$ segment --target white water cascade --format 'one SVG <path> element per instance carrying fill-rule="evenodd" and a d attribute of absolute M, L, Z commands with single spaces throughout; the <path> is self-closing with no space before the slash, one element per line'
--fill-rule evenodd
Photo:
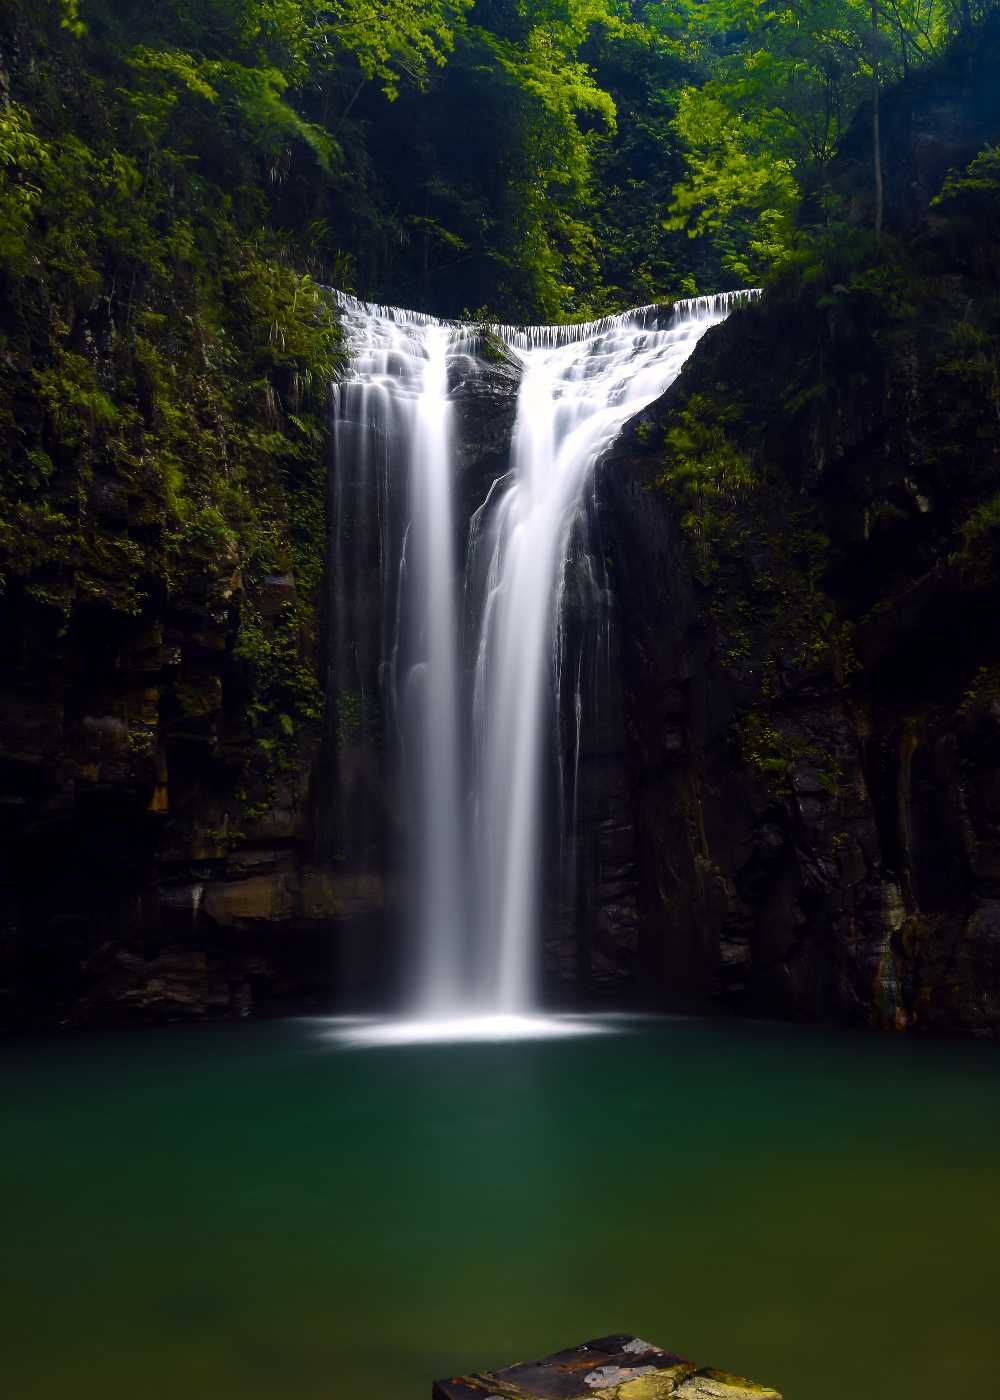
<path fill-rule="evenodd" d="M 344 313 L 352 355 L 351 376 L 339 388 L 337 428 L 346 421 L 370 427 L 379 445 L 382 471 L 374 487 L 378 495 L 384 570 L 393 551 L 399 554 L 389 578 L 394 614 L 386 628 L 389 647 L 382 669 L 390 717 L 397 727 L 403 765 L 401 784 L 410 837 L 407 855 L 415 889 L 419 955 L 415 973 L 418 1003 L 426 1012 L 443 1013 L 459 1004 L 463 987 L 463 934 L 467 921 L 463 863 L 459 709 L 460 677 L 456 607 L 455 528 L 453 523 L 451 408 L 448 391 L 448 352 L 452 331 L 432 318 L 385 308 L 370 308 L 344 298 Z M 401 532 L 391 530 L 392 489 L 385 472 L 398 468 L 405 475 Z"/>
<path fill-rule="evenodd" d="M 497 480 L 467 522 L 456 518 L 456 461 L 449 380 L 490 370 L 471 354 L 481 329 L 342 298 L 351 364 L 338 392 L 337 423 L 362 424 L 380 445 L 377 493 L 384 601 L 381 684 L 400 753 L 400 796 L 415 898 L 412 932 L 416 955 L 412 1012 L 417 1017 L 518 1018 L 538 1005 L 545 786 L 556 750 L 553 735 L 562 679 L 559 619 L 570 543 L 595 466 L 627 422 L 669 387 L 703 333 L 726 317 L 743 294 L 728 294 L 628 312 L 586 325 L 551 327 L 493 327 L 522 368 L 509 471 Z M 457 565 L 465 544 L 465 572 Z"/>

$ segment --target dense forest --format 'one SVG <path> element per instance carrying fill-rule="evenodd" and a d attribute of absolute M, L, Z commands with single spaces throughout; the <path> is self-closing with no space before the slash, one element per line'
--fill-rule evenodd
<path fill-rule="evenodd" d="M 955 41 L 971 43 L 989 5 L 961 0 L 693 0 L 625 6 L 606 0 L 455 0 L 327 4 L 312 0 L 169 0 L 156 6 L 123 0 L 5 0 L 0 17 L 0 289 L 5 344 L 0 409 L 5 426 L 0 572 L 30 579 L 31 593 L 56 607 L 70 554 L 77 591 L 131 614 L 141 605 L 144 544 L 109 532 L 75 539 L 70 498 L 99 461 L 141 490 L 166 570 L 225 556 L 236 535 L 258 575 L 297 555 L 306 595 L 315 582 L 322 522 L 301 499 L 290 539 L 275 521 L 313 469 L 338 335 L 324 307 L 324 285 L 441 314 L 523 321 L 584 319 L 628 306 L 756 283 L 832 247 L 863 263 L 885 238 L 878 102 L 881 88 L 931 62 Z M 285 664 L 283 682 L 306 712 L 316 706 Z M 836 155 L 850 132 L 858 176 Z M 285 463 L 279 502 L 270 466 Z"/>
<path fill-rule="evenodd" d="M 553 320 L 578 319 L 657 298 L 754 283 L 788 259 L 807 234 L 836 228 L 848 214 L 830 171 L 845 134 L 863 108 L 878 151 L 878 93 L 974 31 L 988 6 L 945 0 L 706 3 L 440 3 L 330 5 L 301 0 L 162 5 L 56 0 L 40 5 L 5 4 L 4 183 L 7 274 L 24 275 L 25 242 L 72 225 L 79 244 L 62 250 L 63 274 L 84 280 L 128 246 L 136 261 L 154 238 L 158 258 L 144 257 L 143 270 L 196 278 L 215 268 L 235 239 L 251 239 L 261 256 L 360 294 L 455 314 Z M 134 308 L 145 290 L 130 283 Z"/>

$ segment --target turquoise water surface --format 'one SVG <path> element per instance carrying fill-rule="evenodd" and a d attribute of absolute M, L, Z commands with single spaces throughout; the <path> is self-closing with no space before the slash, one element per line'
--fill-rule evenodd
<path fill-rule="evenodd" d="M 426 1400 L 433 1375 L 538 1355 L 604 1332 L 631 1331 L 700 1360 L 773 1383 L 791 1400 L 967 1400 L 1000 1394 L 1000 1060 L 996 1046 L 681 1020 L 632 1023 L 618 1035 L 500 1044 L 359 1048 L 324 1039 L 324 1022 L 307 1020 L 11 1042 L 0 1058 L 2 1243 L 2 1389 L 7 1400 L 333 1400 Z"/>

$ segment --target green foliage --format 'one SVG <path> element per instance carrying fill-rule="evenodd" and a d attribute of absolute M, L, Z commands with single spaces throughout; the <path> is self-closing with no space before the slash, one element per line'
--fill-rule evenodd
<path fill-rule="evenodd" d="M 289 757 L 288 740 L 293 738 L 299 725 L 318 722 L 322 713 L 322 694 L 314 668 L 303 662 L 299 631 L 304 619 L 296 606 L 284 609 L 275 620 L 265 620 L 253 605 L 243 607 L 235 655 L 248 666 L 253 682 L 253 689 L 248 711 L 252 726 L 264 751 L 284 761 Z"/>
<path fill-rule="evenodd" d="M 968 715 L 992 705 L 1000 700 L 1000 663 L 979 668 L 964 695 L 959 709 L 960 713 Z"/>
<path fill-rule="evenodd" d="M 406 3 L 387 4 L 372 0 L 357 0 L 332 8 L 334 19 L 327 32 L 351 53 L 365 77 L 378 80 L 387 98 L 396 99 L 402 76 L 424 85 L 432 68 L 443 66 L 455 43 L 455 36 L 470 0 L 453 0 L 449 3 L 438 0 L 410 0 Z"/>
<path fill-rule="evenodd" d="M 970 32 L 991 6 L 955 6 L 948 0 L 895 0 L 886 5 L 858 0 L 748 0 L 744 3 L 681 4 L 662 22 L 678 48 L 697 54 L 706 68 L 705 81 L 689 84 L 681 93 L 674 125 L 687 153 L 687 172 L 674 190 L 666 226 L 717 241 L 723 266 L 744 283 L 780 266 L 791 254 L 802 195 L 811 197 L 811 218 L 822 225 L 838 218 L 840 199 L 829 177 L 843 135 L 876 89 L 936 57 L 955 34 Z"/>
<path fill-rule="evenodd" d="M 998 198 L 1000 194 L 1000 147 L 987 146 L 961 171 L 950 171 L 944 182 L 941 191 L 932 201 L 932 207 L 972 206 L 975 211 L 987 213 L 991 220 L 996 219 Z"/>
<path fill-rule="evenodd" d="M 40 182 L 50 156 L 47 147 L 33 131 L 30 114 L 16 103 L 0 108 L 0 257 L 10 268 L 24 269 L 28 248 L 28 237 L 42 192 Z"/>
<path fill-rule="evenodd" d="M 328 386 L 339 362 L 339 336 L 331 297 L 303 265 L 305 244 L 282 228 L 279 173 L 295 161 L 313 176 L 336 159 L 334 139 L 291 102 L 291 83 L 305 78 L 313 40 L 294 31 L 300 5 L 207 5 L 203 26 L 182 6 L 109 8 L 94 1 L 6 18 L 33 57 L 20 71 L 14 99 L 0 107 L 0 423 L 0 590 L 53 611 L 66 630 L 84 609 L 122 627 L 180 613 L 206 619 L 206 646 L 224 646 L 227 627 L 236 626 L 235 684 L 245 690 L 255 789 L 266 786 L 319 724 L 318 613 L 325 547 L 325 432 Z M 170 703 L 192 733 L 215 722 L 227 702 L 219 671 L 193 672 L 172 686 Z M 258 601 L 267 575 L 286 571 L 296 578 L 295 603 L 265 620 Z"/>
<path fill-rule="evenodd" d="M 744 335 L 728 344 L 739 347 L 722 369 L 708 358 L 680 381 L 663 424 L 660 473 L 655 485 L 671 499 L 688 566 L 722 665 L 768 701 L 781 695 L 790 683 L 843 682 L 856 667 L 850 623 L 838 613 L 826 590 L 831 548 L 816 503 L 795 488 L 773 448 L 785 425 L 791 426 L 797 442 L 808 439 L 811 416 L 830 389 L 814 385 L 817 366 L 797 351 L 791 363 L 803 380 L 789 388 L 789 372 L 772 379 L 769 357 L 781 351 L 756 339 L 767 328 L 782 324 L 754 305 L 736 313 Z M 800 345 L 810 345 L 817 332 L 803 306 Z M 818 289 L 813 288 L 813 318 Z"/>
<path fill-rule="evenodd" d="M 1000 245 L 1000 148 L 988 145 L 963 169 L 949 172 L 938 195 L 932 202 L 932 225 L 948 240 L 951 252 L 977 274 L 986 276 L 995 264 Z"/>
<path fill-rule="evenodd" d="M 114 428 L 119 423 L 119 410 L 98 383 L 95 367 L 82 356 L 70 352 L 60 344 L 50 367 L 33 372 L 39 399 L 47 417 L 52 441 L 63 447 L 76 448 L 93 439 L 97 432 Z"/>
<path fill-rule="evenodd" d="M 745 715 L 739 728 L 740 749 L 744 760 L 775 795 L 787 796 L 791 794 L 791 777 L 795 759 L 800 756 L 795 745 L 788 736 L 777 728 L 764 712 L 753 708 Z"/>
<path fill-rule="evenodd" d="M 737 727 L 738 740 L 742 757 L 774 797 L 790 797 L 794 790 L 793 780 L 796 767 L 803 764 L 816 771 L 820 788 L 833 798 L 839 794 L 844 774 L 839 763 L 810 739 L 794 721 L 782 720 L 779 724 L 766 710 L 754 707 L 744 713 Z M 834 839 L 834 848 L 839 848 L 844 842 Z"/>
<path fill-rule="evenodd" d="M 619 23 L 604 0 L 566 0 L 553 4 L 527 0 L 516 7 L 503 2 L 489 9 L 490 25 L 476 23 L 481 8 L 476 8 L 458 46 L 453 72 L 444 78 L 453 99 L 490 120 L 489 146 L 502 152 L 505 178 L 498 217 L 476 231 L 492 264 L 492 305 L 509 318 L 559 320 L 591 310 L 588 295 L 598 269 L 592 214 L 598 197 L 593 186 L 594 157 L 616 128 L 615 104 L 579 55 L 592 30 L 609 30 Z M 468 194 L 438 178 L 434 192 L 454 209 L 467 206 Z M 473 230 L 463 227 L 457 242 L 463 247 L 473 244 Z M 505 300 L 498 303 L 495 288 L 499 280 L 505 285 Z M 455 214 L 442 210 L 441 228 L 446 228 Z"/>
<path fill-rule="evenodd" d="M 830 174 L 842 136 L 875 89 L 936 57 L 954 34 L 972 29 L 992 0 L 896 0 L 873 8 L 867 0 L 654 0 L 626 10 L 614 0 L 333 0 L 166 0 L 154 7 L 142 0 L 8 0 L 17 43 L 43 54 L 30 111 L 19 94 L 0 110 L 0 249 L 10 266 L 27 255 L 26 238 L 47 160 L 45 190 L 61 190 L 66 272 L 94 264 L 74 233 L 104 218 L 100 208 L 68 217 L 74 178 L 160 205 L 155 239 L 133 249 L 136 263 L 161 258 L 164 240 L 196 238 L 198 220 L 172 206 L 177 188 L 226 194 L 236 224 L 279 230 L 289 255 L 314 278 L 451 315 L 473 306 L 498 319 L 573 319 L 726 285 L 747 285 L 794 259 L 802 219 L 829 229 L 843 214 Z M 57 90 L 67 77 L 79 123 L 66 123 Z"/>
<path fill-rule="evenodd" d="M 681 528 L 688 540 L 699 578 L 706 583 L 717 573 L 719 564 L 715 551 L 716 544 L 732 525 L 734 518 L 733 510 L 739 499 L 754 487 L 755 477 L 749 460 L 735 449 L 726 428 L 733 415 L 720 414 L 717 406 L 696 393 L 671 421 L 665 436 L 663 457 L 664 469 L 657 481 L 657 486 L 668 492 L 677 503 Z"/>
<path fill-rule="evenodd" d="M 76 38 L 81 38 L 86 32 L 86 26 L 80 16 L 79 10 L 80 0 L 57 0 L 57 9 L 60 16 L 60 23 L 62 27 Z"/>
<path fill-rule="evenodd" d="M 995 578 L 997 557 L 1000 553 L 1000 491 L 975 506 L 964 518 L 959 528 L 957 559 L 972 579 L 977 578 L 988 584 Z"/>
<path fill-rule="evenodd" d="M 675 188 L 666 228 L 685 231 L 692 238 L 712 233 L 719 247 L 723 267 L 743 285 L 750 285 L 787 256 L 793 228 L 793 216 L 800 197 L 793 158 L 776 154 L 782 148 L 774 142 L 771 123 L 750 121 L 745 113 L 733 111 L 710 87 L 687 89 L 681 94 L 675 127 L 689 149 L 687 178 Z"/>
<path fill-rule="evenodd" d="M 331 135 L 303 118 L 285 98 L 289 79 L 278 69 L 270 67 L 251 67 L 232 62 L 200 60 L 184 52 L 138 47 L 127 60 L 142 85 L 128 97 L 145 136 L 151 145 L 168 133 L 179 115 L 177 110 L 185 101 L 190 105 L 213 104 L 219 119 L 231 123 L 235 132 L 245 136 L 267 161 L 280 159 L 287 142 L 297 138 L 310 148 L 322 169 L 329 168 L 338 150 Z"/>

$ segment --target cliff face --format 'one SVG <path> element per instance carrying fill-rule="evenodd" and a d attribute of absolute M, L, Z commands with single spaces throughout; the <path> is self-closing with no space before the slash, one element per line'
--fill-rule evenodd
<path fill-rule="evenodd" d="M 148 603 L 138 617 L 121 619 L 99 604 L 74 610 L 68 628 L 61 613 L 33 605 L 20 589 L 9 592 L 2 611 L 5 675 L 0 707 L 0 767 L 3 813 L 0 1014 L 9 1023 L 243 1012 L 278 993 L 301 995 L 326 982 L 326 919 L 349 910 L 354 890 L 333 890 L 311 863 L 310 781 L 318 744 L 313 733 L 299 734 L 277 768 L 267 763 L 247 712 L 252 696 L 237 646 L 241 617 L 254 608 L 261 637 L 279 638 L 297 587 L 292 572 L 264 578 L 249 597 L 235 555 L 204 563 L 189 588 Z"/>
<path fill-rule="evenodd" d="M 315 874 L 311 811 L 314 762 L 321 746 L 327 399 L 340 354 L 332 298 L 303 271 L 304 259 L 269 221 L 251 156 L 240 184 L 217 147 L 199 168 L 130 113 L 127 77 L 97 40 L 77 42 L 50 8 L 15 5 L 0 16 L 0 323 L 0 649 L 0 1024 L 109 1016 L 241 1012 L 265 993 L 304 992 L 327 979 L 327 944 L 316 932 L 351 907 L 352 896 Z"/>
<path fill-rule="evenodd" d="M 1000 405 L 996 351 L 1000 329 L 1000 163 L 984 143 L 1000 134 L 994 78 L 1000 45 L 994 29 L 989 46 L 887 100 L 886 168 L 922 170 L 893 211 L 890 226 L 909 235 L 874 251 L 862 231 L 803 258 L 764 299 L 707 336 L 672 391 L 633 429 L 598 477 L 620 606 L 630 767 L 639 850 L 642 958 L 666 1001 L 805 1017 L 829 1016 L 887 1026 L 1000 1031 Z M 930 101 L 936 130 L 958 135 L 929 148 L 919 139 Z M 957 166 L 939 201 L 925 197 Z"/>
<path fill-rule="evenodd" d="M 863 121 L 841 165 L 849 217 L 799 258 L 767 296 L 707 337 L 672 392 L 641 418 L 602 466 L 587 511 L 591 556 L 567 573 L 566 639 L 589 704 L 560 716 L 566 761 L 574 765 L 576 889 L 551 888 L 545 951 L 549 975 L 575 998 L 584 986 L 664 1004 L 992 1032 L 1000 1027 L 1000 363 L 1000 161 L 996 30 L 884 101 L 888 239 L 872 249 Z M 407 901 L 383 705 L 386 605 L 380 521 L 406 517 L 396 472 L 381 502 L 349 430 L 329 474 L 326 387 L 340 359 L 331 299 L 217 207 L 190 197 L 200 237 L 162 266 L 142 254 L 178 226 L 179 187 L 161 171 L 112 183 L 57 131 L 43 126 L 46 169 L 74 170 L 72 208 L 56 193 L 0 251 L 0 306 L 7 329 L 0 369 L 0 648 L 0 1024 L 200 1016 L 383 991 L 399 961 L 396 930 Z M 518 376 L 485 340 L 480 368 L 455 380 L 460 528 L 506 468 Z M 595 640 L 594 560 L 606 565 L 615 625 Z M 33 68 L 6 54 L 2 84 L 40 102 Z M 24 126 L 25 158 L 42 160 L 42 138 Z"/>

